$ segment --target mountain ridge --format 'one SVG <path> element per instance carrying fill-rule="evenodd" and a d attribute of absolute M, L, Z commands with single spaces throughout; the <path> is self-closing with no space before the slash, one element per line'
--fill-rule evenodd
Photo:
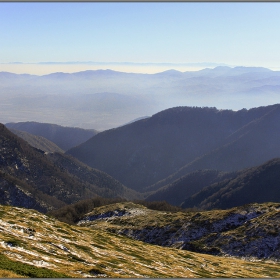
<path fill-rule="evenodd" d="M 165 201 L 173 205 L 180 206 L 184 200 L 184 196 L 186 198 L 191 196 L 197 193 L 205 187 L 214 183 L 228 179 L 234 178 L 237 174 L 234 172 L 224 172 L 216 170 L 196 170 L 185 175 L 181 177 L 173 182 L 162 187 L 158 189 L 148 196 L 147 196 L 146 200 L 151 201 Z M 146 191 L 152 191 L 152 188 L 147 188 Z"/>
<path fill-rule="evenodd" d="M 18 136 L 27 142 L 32 146 L 45 152 L 59 152 L 63 153 L 64 151 L 55 144 L 49 140 L 41 136 L 37 136 L 33 134 L 27 132 L 14 129 L 9 129 L 10 131 Z"/>
<path fill-rule="evenodd" d="M 49 140 L 54 143 L 58 146 L 63 150 L 67 150 L 72 147 L 76 146 L 84 142 L 91 137 L 98 133 L 95 129 L 88 130 L 80 128 L 74 127 L 67 127 L 54 124 L 44 123 L 29 121 L 30 122 L 7 123 L 4 125 L 8 128 L 15 129 L 27 132 L 34 135 L 43 137 Z"/>
<path fill-rule="evenodd" d="M 171 180 L 165 180 L 169 175 L 173 181 L 190 172 L 202 169 L 215 169 L 223 171 L 236 171 L 243 168 L 256 165 L 277 156 L 272 148 L 266 147 L 266 154 L 258 159 L 261 142 L 255 140 L 258 134 L 262 135 L 262 129 L 267 131 L 266 135 L 262 136 L 263 141 L 270 143 L 272 135 L 280 139 L 280 135 L 277 135 L 280 104 L 260 107 L 248 110 L 244 109 L 235 112 L 230 110 L 219 110 L 215 108 L 185 107 L 177 107 L 168 109 L 155 114 L 151 117 L 117 128 L 108 130 L 100 133 L 79 146 L 71 149 L 66 152 L 93 167 L 104 171 L 120 181 L 125 185 L 141 192 L 151 185 L 154 189 L 164 186 L 160 181 L 164 179 L 164 184 L 171 183 Z M 251 122 L 259 118 L 263 120 L 247 138 L 243 133 L 243 138 L 235 143 L 228 137 Z M 238 150 L 244 150 L 244 144 L 250 150 L 252 155 L 248 152 L 245 153 L 247 157 L 245 166 L 238 158 Z M 236 163 L 232 162 L 232 168 L 226 158 L 234 148 Z M 225 160 L 219 165 L 213 163 L 214 159 L 218 162 L 212 155 L 220 158 L 224 153 Z M 273 145 L 277 148 L 277 140 L 273 140 Z M 254 138 L 255 145 L 250 145 L 249 141 L 253 141 Z M 173 177 L 176 172 L 181 175 Z M 274 121 L 269 120 L 270 116 Z"/>
<path fill-rule="evenodd" d="M 261 203 L 269 201 L 272 202 L 280 202 L 280 192 L 279 188 L 280 178 L 280 158 L 276 158 L 266 162 L 261 165 L 239 171 L 236 177 L 231 180 L 227 180 L 212 184 L 186 199 L 183 203 L 181 207 L 193 207 L 195 206 L 202 209 L 211 209 L 215 208 L 224 209 L 250 203 Z"/>

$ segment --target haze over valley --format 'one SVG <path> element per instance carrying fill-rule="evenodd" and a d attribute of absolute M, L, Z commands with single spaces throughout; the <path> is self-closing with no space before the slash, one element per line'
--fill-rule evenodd
<path fill-rule="evenodd" d="M 280 71 L 279 49 L 280 3 L 125 2 L 4 2 L 0 4 L 0 245 L 0 278 L 272 278 L 280 278 Z"/>
<path fill-rule="evenodd" d="M 219 109 L 229 109 L 236 110 L 268 105 L 277 103 L 280 84 L 280 72 L 260 67 L 235 67 L 219 66 L 212 69 L 208 68 L 197 71 L 183 72 L 172 70 L 154 74 L 127 73 L 108 70 L 92 70 L 74 73 L 55 73 L 41 76 L 17 74 L 0 72 L 0 99 L 1 123 L 28 121 L 57 124 L 65 126 L 93 129 L 100 131 L 120 126 L 140 117 L 150 116 L 162 110 L 177 106 L 184 106 L 215 107 Z"/>
<path fill-rule="evenodd" d="M 266 271 L 267 261 L 278 264 L 280 256 L 279 204 L 280 200 L 280 106 L 277 102 L 280 83 L 280 72 L 258 67 L 219 67 L 192 72 L 181 72 L 173 70 L 155 74 L 124 73 L 110 70 L 101 70 L 72 73 L 55 73 L 43 76 L 17 74 L 1 72 L 1 118 L 9 121 L 0 125 L 0 202 L 3 206 L 0 214 L 2 246 L 6 253 L 1 254 L 0 276 L 7 277 L 29 276 L 36 277 L 75 277 L 156 276 L 170 276 L 169 270 L 161 271 L 162 263 L 151 266 L 155 272 L 144 270 L 146 260 L 153 260 L 154 256 L 140 254 L 137 249 L 138 241 L 144 241 L 145 246 L 159 245 L 158 254 L 166 255 L 169 248 L 177 261 L 169 263 L 177 276 L 213 277 L 222 275 L 219 270 L 208 271 L 200 257 L 201 253 L 208 255 L 207 264 L 210 268 L 218 260 L 221 266 L 229 256 L 248 260 L 257 259 L 262 263 L 255 275 L 248 271 L 248 263 L 241 264 L 247 268 L 238 274 L 229 270 L 224 276 L 280 276 L 279 271 L 273 267 L 271 273 Z M 106 241 L 100 248 L 94 242 L 89 245 L 100 249 L 98 262 L 103 261 L 101 266 L 91 259 L 97 257 L 88 244 L 79 242 L 71 243 L 59 235 L 58 231 L 63 231 L 73 238 L 73 226 L 80 227 L 84 240 L 88 240 L 88 234 L 106 234 Z M 120 248 L 106 245 L 108 241 L 119 242 L 117 238 L 125 238 L 125 243 L 131 252 L 121 273 L 103 254 L 120 252 Z M 42 221 L 47 219 L 44 213 L 53 219 L 46 222 L 56 235 L 46 242 L 46 236 L 36 237 L 36 246 L 31 245 L 24 235 L 18 237 L 18 227 L 31 238 L 38 236 L 37 231 L 42 231 Z M 192 258 L 201 265 L 190 273 L 175 266 L 177 262 L 183 262 L 180 251 L 193 253 Z M 16 221 L 12 230 L 6 230 L 10 213 L 21 211 L 17 207 L 23 207 L 21 222 Z M 131 269 L 130 257 L 135 254 L 142 260 L 136 270 Z M 68 253 L 40 249 L 41 242 L 45 242 Z M 36 209 L 38 223 L 32 223 L 32 228 L 25 228 L 29 218 Z M 80 263 L 74 270 L 66 271 L 64 266 L 73 261 Z M 52 254 L 54 259 L 60 262 L 59 266 L 55 265 L 46 258 L 46 254 Z M 10 253 L 22 249 L 29 251 L 10 258 Z M 203 105 L 218 103 L 220 108 Z M 41 261 L 33 259 L 35 253 Z M 103 242 L 98 236 L 97 243 Z M 91 264 L 89 270 L 85 263 Z"/>

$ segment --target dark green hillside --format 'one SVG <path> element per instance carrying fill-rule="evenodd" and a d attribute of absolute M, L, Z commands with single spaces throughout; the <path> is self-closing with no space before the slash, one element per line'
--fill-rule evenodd
<path fill-rule="evenodd" d="M 233 133 L 251 121 L 262 116 L 268 112 L 279 106 L 276 105 L 264 107 L 256 108 L 249 110 L 241 110 L 236 112 L 229 110 L 217 110 L 216 108 L 178 107 L 165 110 L 156 114 L 151 117 L 118 128 L 105 131 L 98 134 L 84 143 L 68 151 L 67 152 L 92 167 L 103 171 L 109 174 L 127 186 L 136 190 L 141 191 L 146 187 L 156 183 L 177 171 L 183 166 L 191 162 L 209 152 L 218 148 L 225 143 L 226 139 Z M 220 169 L 209 166 L 205 168 L 197 168 L 193 170 L 200 169 Z M 180 177 L 190 172 L 186 172 L 178 177 Z"/>
<path fill-rule="evenodd" d="M 125 199 L 117 198 L 110 198 L 94 197 L 94 198 L 82 200 L 73 204 L 65 206 L 55 210 L 53 210 L 47 213 L 49 215 L 59 220 L 60 221 L 70 224 L 74 224 L 78 222 L 83 216 L 91 211 L 96 208 L 102 206 L 126 201 Z"/>
<path fill-rule="evenodd" d="M 17 178 L 9 175 L 0 171 L 0 204 L 5 205 L 10 205 L 32 209 L 36 209 L 41 212 L 45 212 L 51 209 L 55 209 L 60 208 L 67 204 L 60 200 L 55 197 L 42 192 L 35 187 L 28 183 L 28 181 L 20 180 Z"/>
<path fill-rule="evenodd" d="M 72 156 L 59 153 L 48 153 L 47 158 L 63 171 L 67 172 L 67 173 L 87 186 L 92 186 L 90 185 L 98 186 L 98 190 L 95 191 L 101 196 L 106 197 L 119 197 L 127 199 L 139 199 L 144 198 L 144 195 L 126 187 L 118 181 L 106 173 L 96 169 L 94 169 L 86 165 L 75 158 L 72 157 Z"/>
<path fill-rule="evenodd" d="M 196 207 L 204 209 L 212 209 L 214 208 L 225 209 L 250 203 L 276 202 L 280 202 L 280 159 L 278 158 L 269 161 L 257 167 L 255 167 L 241 171 L 237 177 L 231 180 L 225 180 L 207 187 L 196 194 L 186 199 L 182 205 L 183 208 Z"/>
<path fill-rule="evenodd" d="M 33 134 L 27 132 L 14 129 L 8 129 L 12 132 L 27 142 L 32 146 L 45 152 L 59 152 L 63 153 L 64 151 L 55 144 L 47 139 L 41 136 L 37 136 Z"/>
<path fill-rule="evenodd" d="M 58 209 L 50 211 L 50 212 L 46 213 L 63 222 L 70 224 L 75 224 L 85 216 L 88 213 L 99 207 L 118 203 L 123 202 L 124 204 L 128 200 L 121 198 L 114 198 L 94 197 L 94 198 L 82 200 L 73 204 L 64 206 Z M 137 200 L 133 200 L 133 203 L 144 206 L 149 209 L 160 211 L 176 212 L 180 212 L 184 211 L 182 208 L 171 205 L 164 201 L 151 201 Z"/>
<path fill-rule="evenodd" d="M 235 171 L 255 166 L 276 157 L 280 157 L 280 105 L 275 105 L 273 106 L 263 107 L 251 109 L 255 111 L 259 109 L 263 114 L 234 132 L 224 140 L 224 144 L 217 148 L 197 158 L 163 180 L 158 182 L 148 189 L 157 189 L 168 184 L 185 175 L 196 170 L 211 169 L 226 171 Z M 270 109 L 268 112 L 263 112 L 263 108 Z"/>
<path fill-rule="evenodd" d="M 232 172 L 233 173 L 228 173 L 215 170 L 197 170 L 182 177 L 170 184 L 157 190 L 157 191 L 146 198 L 146 200 L 151 201 L 160 201 L 164 200 L 173 205 L 180 205 L 186 198 L 191 196 L 198 192 L 205 187 L 217 182 L 222 181 L 227 178 L 231 178 L 236 176 L 236 173 Z"/>
<path fill-rule="evenodd" d="M 106 197 L 125 196 L 129 196 L 129 190 L 124 190 L 122 185 L 114 179 L 102 172 L 94 171 L 90 175 L 91 169 L 82 165 L 80 168 L 75 160 L 72 164 L 69 157 L 67 157 L 68 165 L 75 165 L 83 171 L 83 176 L 87 172 L 87 176 L 82 180 L 75 174 L 70 172 L 60 165 L 54 162 L 42 151 L 32 147 L 26 142 L 8 130 L 4 125 L 0 124 L 0 171 L 4 179 L 1 179 L 1 190 L 6 194 L 2 196 L 2 203 L 11 205 L 24 206 L 28 205 L 42 211 L 42 206 L 44 211 L 63 206 L 63 205 L 76 202 L 80 200 L 100 195 Z M 48 200 L 53 197 L 54 202 Z M 14 193 L 19 199 L 13 197 Z"/>
<path fill-rule="evenodd" d="M 226 144 L 208 154 L 191 164 L 188 169 L 207 168 L 208 166 L 220 170 L 232 171 L 250 167 L 262 164 L 264 162 L 276 157 L 280 157 L 280 105 L 275 107 L 269 112 L 249 123 L 231 135 L 226 140 Z"/>
<path fill-rule="evenodd" d="M 26 142 L 12 133 L 2 125 L 0 127 L 0 140 L 1 148 L 0 169 L 2 173 L 5 173 L 22 181 L 29 185 L 34 189 L 39 190 L 44 193 L 54 197 L 66 203 L 70 203 L 76 201 L 80 198 L 96 194 L 96 193 L 91 190 L 87 189 L 80 183 L 63 172 L 47 159 L 43 152 L 32 147 Z"/>
<path fill-rule="evenodd" d="M 54 124 L 43 123 L 35 122 L 19 122 L 17 123 L 7 123 L 6 126 L 8 128 L 15 129 L 33 134 L 37 136 L 41 136 L 49 140 L 54 143 L 64 151 L 76 146 L 86 141 L 90 138 L 97 134 L 97 131 L 93 129 L 85 129 L 73 127 L 66 127 Z"/>

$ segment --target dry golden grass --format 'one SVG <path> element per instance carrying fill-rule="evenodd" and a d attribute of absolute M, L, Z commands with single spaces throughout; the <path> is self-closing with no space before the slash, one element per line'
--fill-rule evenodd
<path fill-rule="evenodd" d="M 217 257 L 213 256 L 157 246 L 109 233 L 100 229 L 94 229 L 86 227 L 70 226 L 32 210 L 5 206 L 0 206 L 0 243 L 1 253 L 13 261 L 20 261 L 38 267 L 45 267 L 57 272 L 63 273 L 70 277 L 102 277 L 125 278 L 189 278 L 208 278 L 215 277 L 240 278 L 247 277 L 251 278 L 280 277 L 280 270 L 279 263 L 275 263 L 262 261 L 252 262 L 234 258 Z M 35 229 L 34 236 L 27 232 L 26 228 Z M 11 247 L 7 245 L 13 239 L 15 246 Z"/>
<path fill-rule="evenodd" d="M 4 270 L 0 269 L 0 278 L 27 278 L 23 276 L 12 272 L 8 270 Z"/>

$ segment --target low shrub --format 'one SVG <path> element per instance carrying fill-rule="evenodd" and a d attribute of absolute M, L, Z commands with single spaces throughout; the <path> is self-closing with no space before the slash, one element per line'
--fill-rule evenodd
<path fill-rule="evenodd" d="M 41 268 L 24 263 L 23 263 L 16 261 L 11 260 L 7 257 L 4 255 L 0 253 L 0 269 L 4 269 L 10 271 L 19 275 L 25 276 L 33 278 L 69 278 L 71 277 L 65 274 L 50 270 L 46 268 Z"/>

